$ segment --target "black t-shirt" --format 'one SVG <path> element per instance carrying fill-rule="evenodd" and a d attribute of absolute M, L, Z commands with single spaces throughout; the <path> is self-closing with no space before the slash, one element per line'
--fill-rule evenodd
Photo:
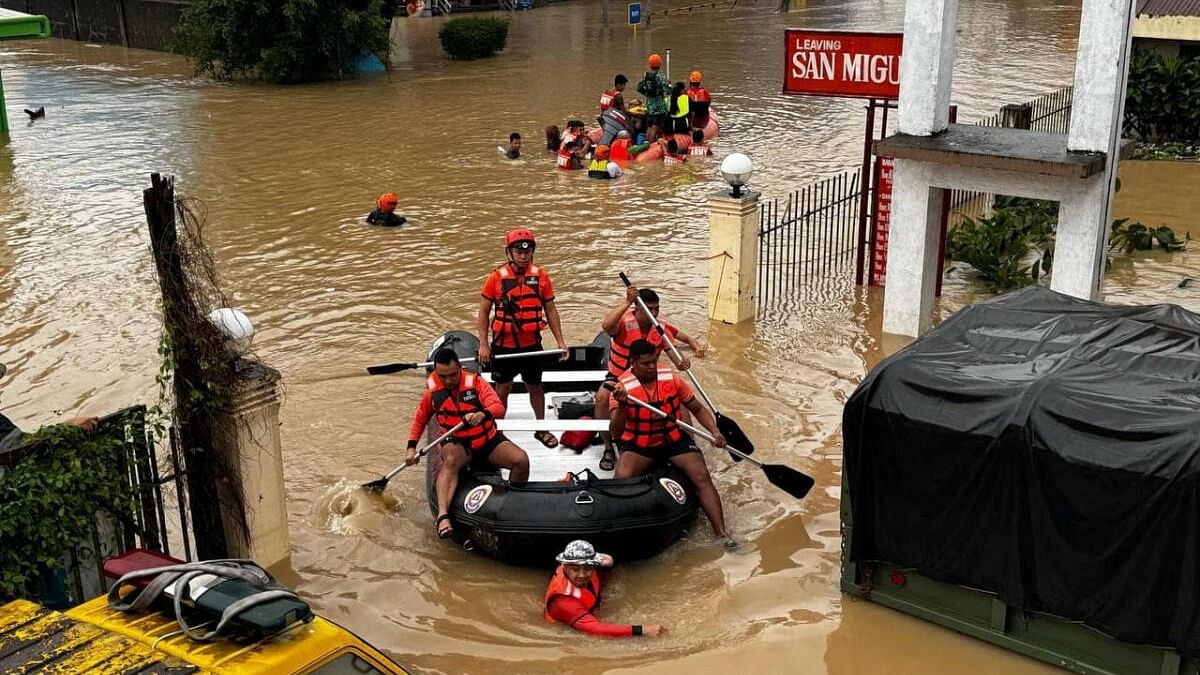
<path fill-rule="evenodd" d="M 406 218 L 391 212 L 384 211 L 380 209 L 376 209 L 370 213 L 366 219 L 367 224 L 387 226 L 399 226 L 406 224 Z"/>

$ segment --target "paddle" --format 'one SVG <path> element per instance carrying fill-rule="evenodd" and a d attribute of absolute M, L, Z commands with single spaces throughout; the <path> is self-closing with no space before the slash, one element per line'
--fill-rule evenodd
<path fill-rule="evenodd" d="M 366 367 L 368 374 L 375 375 L 390 374 L 420 368 L 430 367 L 434 365 L 434 361 L 418 362 L 402 362 L 370 366 Z M 562 354 L 564 350 L 560 349 L 544 350 L 492 356 L 498 360 Z M 476 361 L 476 357 L 460 358 L 460 363 Z"/>
<path fill-rule="evenodd" d="M 771 483 L 798 499 L 803 499 L 814 485 L 814 478 L 785 465 L 773 464 L 766 464 L 727 444 L 725 449 L 733 455 L 752 462 L 760 468 Z M 686 423 L 648 403 L 628 394 L 628 400 L 650 411 L 711 442 L 715 438 L 706 431 Z M 606 382 L 603 386 L 611 391 L 615 389 L 614 383 Z"/>
<path fill-rule="evenodd" d="M 687 375 L 701 397 L 714 414 L 718 428 L 731 445 L 745 449 L 744 455 L 753 454 L 755 448 L 753 443 L 734 420 L 722 414 L 712 401 L 692 371 L 689 369 L 683 372 Z M 636 301 L 639 307 L 649 318 L 655 328 L 677 360 L 682 358 L 666 331 L 649 310 L 640 296 L 636 296 Z M 624 272 L 620 272 L 619 276 L 627 288 L 632 285 L 629 279 Z M 742 457 L 732 452 L 731 456 L 736 463 L 742 461 Z"/>
<path fill-rule="evenodd" d="M 366 491 L 377 493 L 382 492 L 386 487 L 390 479 L 399 473 L 409 465 L 406 463 L 402 463 L 380 479 L 363 484 L 360 488 Z M 418 454 L 418 458 L 424 456 L 434 446 L 449 437 L 456 431 L 465 426 L 465 422 L 461 422 L 456 425 L 434 440 L 419 449 Z"/>

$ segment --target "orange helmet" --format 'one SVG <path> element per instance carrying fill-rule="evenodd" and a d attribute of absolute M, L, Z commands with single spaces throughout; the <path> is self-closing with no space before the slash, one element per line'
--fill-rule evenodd
<path fill-rule="evenodd" d="M 531 230 L 523 228 L 519 228 L 510 231 L 506 236 L 505 241 L 505 249 L 516 247 L 533 249 L 536 245 L 536 240 L 534 234 Z M 522 242 L 528 242 L 529 246 L 517 246 Z"/>
<path fill-rule="evenodd" d="M 657 69 L 661 67 L 663 62 L 662 57 L 658 54 L 655 53 L 650 55 L 648 59 L 648 66 L 652 69 Z"/>
<path fill-rule="evenodd" d="M 601 160 L 608 159 L 610 154 L 610 146 L 602 144 L 596 147 L 594 154 L 596 158 Z"/>
<path fill-rule="evenodd" d="M 390 192 L 381 194 L 376 203 L 377 207 L 381 209 L 395 208 L 398 203 L 398 196 L 395 194 Z"/>
<path fill-rule="evenodd" d="M 701 72 L 697 70 L 690 73 L 690 82 L 694 83 L 698 83 L 702 82 L 703 77 Z"/>

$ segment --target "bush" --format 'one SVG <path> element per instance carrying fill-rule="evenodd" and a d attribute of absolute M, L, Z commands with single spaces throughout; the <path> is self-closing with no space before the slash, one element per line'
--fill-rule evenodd
<path fill-rule="evenodd" d="M 502 50 L 506 46 L 509 23 L 507 19 L 494 17 L 464 17 L 448 20 L 439 31 L 439 38 L 444 49 L 452 58 L 466 60 L 489 57 Z"/>
<path fill-rule="evenodd" d="M 195 0 L 184 12 L 176 29 L 172 48 L 195 62 L 197 71 L 217 78 L 258 77 L 272 82 L 289 83 L 341 78 L 356 73 L 358 62 L 364 54 L 385 54 L 389 45 L 389 23 L 383 16 L 383 0 Z"/>
<path fill-rule="evenodd" d="M 1200 107 L 1194 104 L 1200 97 L 1200 58 L 1181 59 L 1177 57 L 1167 58 L 1156 52 L 1139 48 L 1134 50 L 1131 60 L 1124 119 L 1124 133 L 1153 144 L 1172 142 L 1195 145 L 1200 140 Z"/>
<path fill-rule="evenodd" d="M 981 277 L 991 282 L 1000 290 L 1012 289 L 1033 283 L 1042 273 L 1050 271 L 1053 257 L 1054 233 L 1057 222 L 1057 204 L 1042 200 L 997 196 L 993 204 L 992 216 L 975 220 L 968 218 L 947 234 L 946 253 L 948 258 L 969 263 Z"/>

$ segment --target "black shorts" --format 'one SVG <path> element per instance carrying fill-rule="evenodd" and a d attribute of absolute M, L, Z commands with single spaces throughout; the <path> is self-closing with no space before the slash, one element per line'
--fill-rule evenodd
<path fill-rule="evenodd" d="M 672 128 L 671 119 L 669 113 L 662 113 L 658 114 L 648 115 L 647 119 L 650 125 L 657 126 L 659 129 L 661 134 L 664 135 L 671 133 Z"/>
<path fill-rule="evenodd" d="M 493 360 L 491 364 L 492 379 L 494 384 L 511 383 L 519 373 L 525 384 L 537 385 L 542 383 L 542 377 L 545 366 L 544 356 L 511 359 Z M 542 344 L 539 342 L 533 345 L 524 347 L 504 347 L 493 345 L 492 350 L 493 356 L 544 350 Z"/>
<path fill-rule="evenodd" d="M 489 468 L 492 466 L 489 459 L 491 454 L 499 444 L 508 440 L 503 433 L 498 431 L 495 437 L 489 442 L 482 447 L 474 450 L 469 449 L 464 444 L 457 440 L 452 438 L 442 442 L 440 446 L 444 447 L 450 444 L 456 444 L 466 449 L 469 459 L 469 464 L 476 468 Z"/>
<path fill-rule="evenodd" d="M 693 452 L 700 453 L 701 451 L 690 436 L 684 433 L 681 440 L 667 445 L 654 448 L 642 448 L 629 443 L 618 443 L 618 449 L 622 452 L 631 452 L 654 460 L 669 459 L 676 456 Z"/>

